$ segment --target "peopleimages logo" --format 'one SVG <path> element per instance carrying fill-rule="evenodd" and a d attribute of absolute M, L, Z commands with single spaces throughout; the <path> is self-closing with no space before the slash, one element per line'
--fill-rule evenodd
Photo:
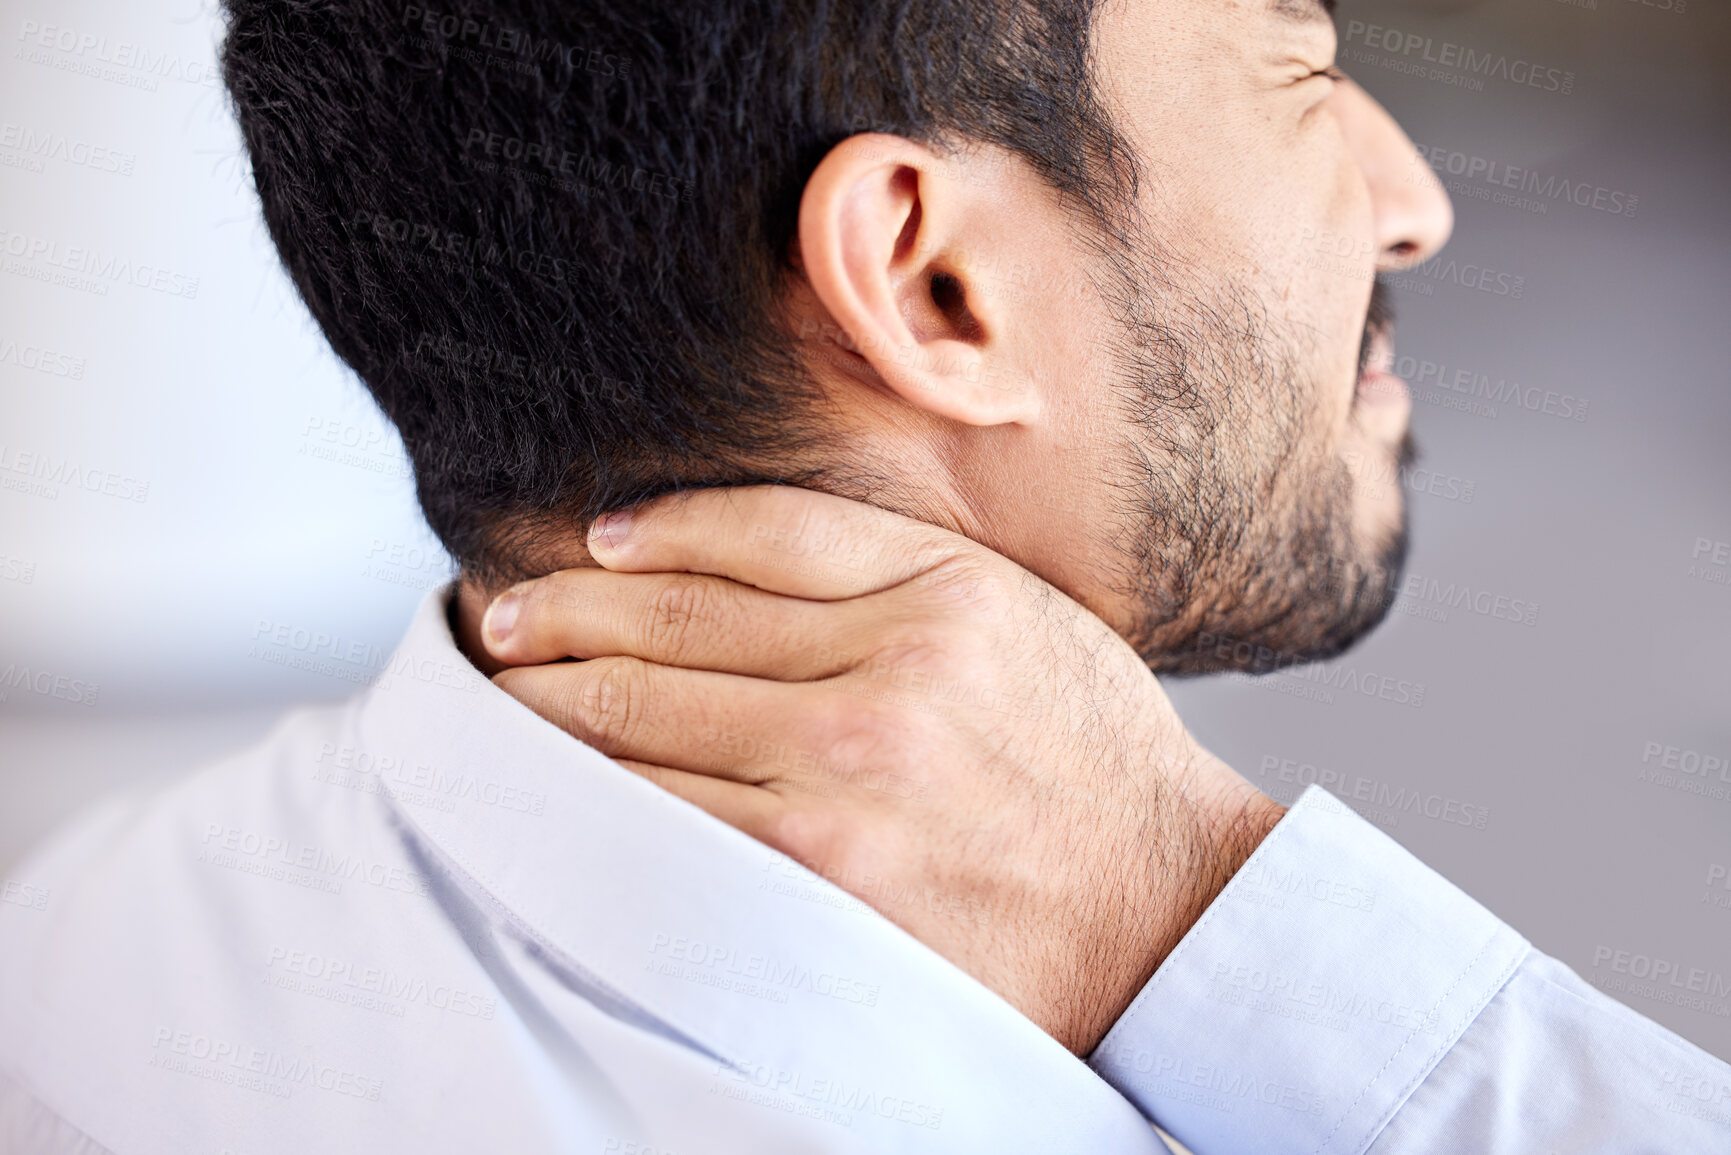
<path fill-rule="evenodd" d="M 17 260 L 5 261 L 4 271 L 41 280 L 52 280 L 45 270 L 59 270 L 88 281 L 82 286 L 106 295 L 108 283 L 123 283 L 190 300 L 198 297 L 199 277 L 156 265 L 135 261 L 128 257 L 88 246 L 65 245 L 53 238 L 20 232 L 0 225 L 0 254 Z M 33 272 L 34 265 L 43 267 Z"/>
<path fill-rule="evenodd" d="M 571 275 L 570 261 L 525 249 L 516 249 L 496 241 L 368 210 L 361 210 L 352 218 L 351 227 L 362 238 L 370 234 L 377 241 L 394 245 L 409 252 L 423 252 L 455 262 L 487 267 L 509 266 L 520 272 L 559 282 L 565 282 Z"/>
<path fill-rule="evenodd" d="M 95 683 L 15 663 L 11 663 L 0 671 L 0 703 L 8 702 L 11 691 L 20 690 L 89 707 L 97 705 L 99 686 Z"/>
<path fill-rule="evenodd" d="M 669 200 L 692 200 L 695 196 L 695 183 L 655 171 L 614 164 L 586 153 L 573 152 L 554 142 L 542 142 L 507 135 L 481 127 L 469 129 L 463 144 L 466 164 L 470 153 L 479 152 L 491 160 L 502 160 L 516 171 L 521 171 L 520 165 L 570 179 L 572 184 L 611 190 L 624 190 Z"/>
<path fill-rule="evenodd" d="M 1469 46 L 1354 19 L 1349 22 L 1345 41 L 1405 58 L 1412 58 L 1447 69 L 1453 69 L 1470 76 L 1501 80 L 1563 95 L 1572 94 L 1576 73 L 1493 52 L 1482 52 Z"/>
<path fill-rule="evenodd" d="M 55 160 L 71 165 L 126 176 L 132 175 L 136 162 L 136 155 L 61 134 L 38 130 L 11 122 L 0 123 L 0 148 L 15 151 L 36 161 Z"/>
<path fill-rule="evenodd" d="M 1518 166 L 1440 146 L 1417 144 L 1416 151 L 1430 166 L 1433 174 L 1419 173 L 1420 178 L 1429 175 L 1461 178 L 1461 182 L 1445 182 L 1451 191 L 1460 191 L 1456 186 L 1464 182 L 1477 182 L 1510 190 L 1548 202 L 1562 202 L 1615 215 L 1634 217 L 1639 207 L 1639 196 L 1617 189 L 1552 174 L 1548 175 L 1531 168 Z"/>
<path fill-rule="evenodd" d="M 1725 974 L 1654 956 L 1599 945 L 1594 948 L 1593 968 L 1605 966 L 1614 973 L 1717 998 L 1731 997 L 1731 982 Z"/>
<path fill-rule="evenodd" d="M 37 344 L 21 343 L 13 338 L 0 336 L 0 365 L 9 364 L 53 376 L 79 380 L 83 378 L 86 367 L 86 359 Z"/>
<path fill-rule="evenodd" d="M 1352 774 L 1271 754 L 1262 756 L 1258 773 L 1265 779 L 1294 786 L 1298 789 L 1286 792 L 1295 799 L 1301 789 L 1314 783 L 1341 799 L 1347 799 L 1392 813 L 1426 818 L 1447 824 L 1484 830 L 1488 822 L 1489 808 L 1452 797 L 1381 781 L 1359 774 Z"/>
<path fill-rule="evenodd" d="M 305 1053 L 292 1054 L 164 1026 L 156 1030 L 148 1065 L 179 1073 L 289 1098 L 295 1085 L 309 1086 L 326 1092 L 377 1102 L 382 1093 L 382 1080 L 332 1064 L 321 1062 Z"/>
<path fill-rule="evenodd" d="M 23 450 L 0 443 L 0 487 L 56 500 L 61 486 L 137 503 L 145 502 L 149 495 L 149 482 L 113 471 L 85 465 L 68 456 L 57 457 L 52 452 Z"/>
<path fill-rule="evenodd" d="M 1540 608 L 1536 602 L 1507 595 L 1483 588 L 1476 588 L 1465 582 L 1443 581 L 1415 573 L 1408 573 L 1400 585 L 1399 598 L 1413 603 L 1426 604 L 1445 609 L 1464 609 L 1478 616 L 1535 627 Z"/>
<path fill-rule="evenodd" d="M 219 72 L 214 60 L 185 57 L 125 41 L 111 41 L 110 37 L 62 25 L 45 24 L 29 19 L 22 19 L 17 39 L 28 49 L 56 51 L 77 61 L 135 72 L 150 80 L 168 80 L 215 88 L 219 82 Z"/>
<path fill-rule="evenodd" d="M 403 25 L 428 37 L 436 36 L 446 41 L 534 64 L 559 60 L 575 71 L 586 71 L 610 78 L 630 72 L 630 61 L 594 45 L 568 44 L 547 36 L 538 37 L 525 28 L 485 23 L 450 12 L 441 12 L 410 4 L 403 9 Z"/>
<path fill-rule="evenodd" d="M 1453 284 L 1463 288 L 1517 300 L 1523 299 L 1526 280 L 1523 276 L 1470 262 L 1461 262 L 1439 255 L 1409 270 L 1409 275 L 1430 280 Z"/>

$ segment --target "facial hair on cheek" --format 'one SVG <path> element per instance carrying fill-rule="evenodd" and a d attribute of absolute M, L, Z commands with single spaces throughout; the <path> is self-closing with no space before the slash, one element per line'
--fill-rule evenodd
<path fill-rule="evenodd" d="M 1131 273 L 1121 272 L 1117 294 L 1126 335 L 1119 353 L 1132 424 L 1130 497 L 1122 514 L 1120 542 L 1136 623 L 1126 637 L 1155 671 L 1187 675 L 1236 669 L 1262 672 L 1338 654 L 1376 625 L 1387 612 L 1407 548 L 1404 501 L 1400 527 L 1381 543 L 1355 541 L 1353 479 L 1343 463 L 1303 451 L 1318 435 L 1311 409 L 1315 392 L 1302 388 L 1294 342 L 1276 333 L 1265 310 L 1241 287 L 1230 287 L 1204 308 L 1190 308 L 1181 334 L 1152 320 L 1158 310 Z M 1379 283 L 1373 293 L 1361 358 L 1368 356 L 1372 328 L 1389 322 L 1387 293 Z M 1403 467 L 1412 448 L 1410 436 L 1402 444 Z"/>

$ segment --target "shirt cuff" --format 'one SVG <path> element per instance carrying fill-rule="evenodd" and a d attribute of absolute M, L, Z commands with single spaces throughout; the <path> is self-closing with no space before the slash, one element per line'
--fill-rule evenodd
<path fill-rule="evenodd" d="M 1097 1072 L 1157 1123 L 1196 1153 L 1363 1153 L 1531 950 L 1522 937 L 1325 790 L 1309 786 L 1173 951 L 1088 1060 Z"/>

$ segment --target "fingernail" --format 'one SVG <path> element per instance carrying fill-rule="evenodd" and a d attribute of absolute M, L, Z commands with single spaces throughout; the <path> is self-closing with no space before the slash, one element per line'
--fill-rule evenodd
<path fill-rule="evenodd" d="M 588 537 L 591 547 L 597 544 L 610 548 L 616 548 L 622 544 L 629 532 L 633 516 L 629 510 L 622 510 L 603 515 L 592 523 Z"/>
<path fill-rule="evenodd" d="M 484 617 L 482 630 L 497 643 L 503 643 L 508 640 L 519 614 L 520 608 L 520 596 L 515 592 L 508 592 L 501 595 L 492 602 Z"/>

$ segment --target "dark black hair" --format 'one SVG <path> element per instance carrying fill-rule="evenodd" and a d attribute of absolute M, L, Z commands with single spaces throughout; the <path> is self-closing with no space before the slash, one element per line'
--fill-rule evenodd
<path fill-rule="evenodd" d="M 982 141 L 1016 152 L 1083 212 L 1106 220 L 1134 174 L 1089 84 L 1091 0 L 425 0 L 226 0 L 228 33 L 221 57 L 268 227 L 288 271 L 327 337 L 402 433 L 428 523 L 469 574 L 487 582 L 530 576 L 523 560 L 537 533 L 687 485 L 793 480 L 768 465 L 821 441 L 814 388 L 803 376 L 777 309 L 805 181 L 829 148 L 854 133 L 880 130 L 946 148 Z"/>

